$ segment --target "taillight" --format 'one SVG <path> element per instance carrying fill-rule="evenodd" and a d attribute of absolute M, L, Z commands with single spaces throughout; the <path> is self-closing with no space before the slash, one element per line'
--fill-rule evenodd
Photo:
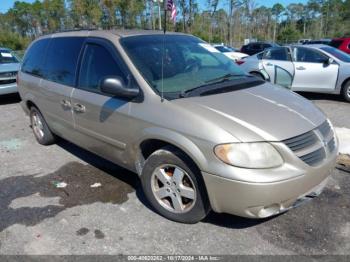
<path fill-rule="evenodd" d="M 244 63 L 246 62 L 243 60 L 238 60 L 235 62 L 239 65 L 243 64 Z"/>

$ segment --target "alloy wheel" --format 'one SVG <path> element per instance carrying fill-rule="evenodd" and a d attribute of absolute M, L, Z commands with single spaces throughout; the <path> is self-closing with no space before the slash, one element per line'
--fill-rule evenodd
<path fill-rule="evenodd" d="M 195 185 L 192 180 L 188 173 L 179 167 L 174 165 L 164 165 L 155 169 L 152 175 L 151 180 L 151 184 L 152 192 L 154 196 L 160 205 L 169 211 L 175 213 L 185 213 L 192 209 L 196 201 L 196 190 Z"/>
<path fill-rule="evenodd" d="M 37 112 L 34 112 L 32 115 L 32 127 L 34 132 L 36 136 L 40 139 L 44 137 L 44 129 L 43 124 L 40 117 Z"/>

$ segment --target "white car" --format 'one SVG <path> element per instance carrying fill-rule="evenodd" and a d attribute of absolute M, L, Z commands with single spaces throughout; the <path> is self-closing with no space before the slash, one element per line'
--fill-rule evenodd
<path fill-rule="evenodd" d="M 219 45 L 213 45 L 214 47 L 215 48 L 229 58 L 235 61 L 235 62 L 247 57 L 248 57 L 248 55 L 240 52 L 238 50 L 231 47 L 221 44 Z"/>
<path fill-rule="evenodd" d="M 16 79 L 17 73 L 20 67 L 20 63 L 18 58 L 13 54 L 12 50 L 5 48 L 0 47 L 0 95 L 15 93 L 17 92 L 17 88 Z"/>
<path fill-rule="evenodd" d="M 291 89 L 294 91 L 302 91 L 333 94 L 341 94 L 346 101 L 350 102 L 350 55 L 347 54 L 335 48 L 325 45 L 293 45 L 291 46 L 270 48 L 262 52 L 244 59 L 239 63 L 242 69 L 251 74 L 268 81 Z"/>

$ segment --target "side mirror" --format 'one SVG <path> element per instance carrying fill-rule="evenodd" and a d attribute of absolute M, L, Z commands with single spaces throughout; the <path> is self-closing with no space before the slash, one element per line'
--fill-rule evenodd
<path fill-rule="evenodd" d="M 131 99 L 137 97 L 139 94 L 139 89 L 135 88 L 128 88 L 120 77 L 116 77 L 110 76 L 112 77 L 107 77 L 103 79 L 100 83 L 100 88 L 101 92 L 111 95 L 119 97 Z"/>
<path fill-rule="evenodd" d="M 329 58 L 325 60 L 325 64 L 328 65 L 332 64 L 334 61 L 334 59 L 333 58 Z"/>

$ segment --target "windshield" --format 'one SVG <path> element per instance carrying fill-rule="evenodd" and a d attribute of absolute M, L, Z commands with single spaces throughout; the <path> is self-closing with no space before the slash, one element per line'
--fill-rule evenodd
<path fill-rule="evenodd" d="M 8 50 L 0 50 L 0 64 L 11 63 L 17 63 L 19 62 L 12 52 Z"/>
<path fill-rule="evenodd" d="M 344 62 L 350 63 L 350 55 L 346 54 L 348 53 L 343 52 L 338 49 L 331 47 L 321 47 L 320 49 L 330 54 L 340 60 Z"/>
<path fill-rule="evenodd" d="M 169 93 L 179 93 L 187 91 L 221 78 L 228 76 L 234 78 L 243 78 L 248 76 L 232 61 L 212 46 L 195 37 L 182 35 L 147 35 L 141 36 L 132 36 L 121 39 L 121 43 L 124 48 L 135 65 L 150 85 L 161 93 L 163 82 L 163 88 L 164 94 Z M 164 54 L 164 67 L 162 71 L 162 54 Z"/>

